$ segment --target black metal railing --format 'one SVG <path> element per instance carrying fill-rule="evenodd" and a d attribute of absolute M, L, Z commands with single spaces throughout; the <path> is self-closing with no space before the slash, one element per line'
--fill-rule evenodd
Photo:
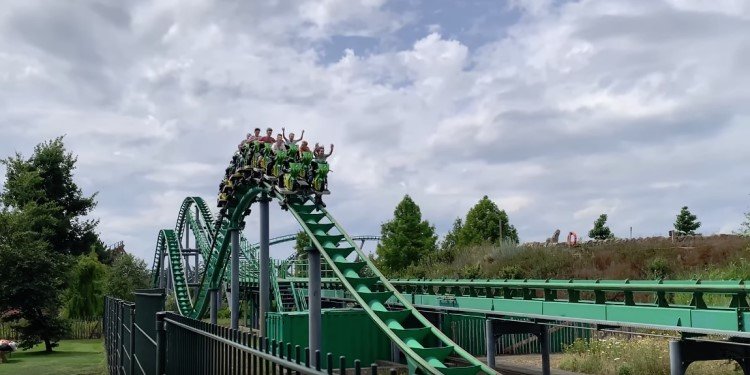
<path fill-rule="evenodd" d="M 185 374 L 221 374 L 316 375 L 337 374 L 378 375 L 378 366 L 373 364 L 363 369 L 359 359 L 349 363 L 345 357 L 334 358 L 329 352 L 324 358 L 318 350 L 312 353 L 306 348 L 261 337 L 249 332 L 235 330 L 163 311 L 164 290 L 139 291 L 136 297 L 136 304 L 107 297 L 105 303 L 104 329 L 109 375 L 134 374 L 144 375 Z M 396 374 L 395 368 L 384 373 Z"/>

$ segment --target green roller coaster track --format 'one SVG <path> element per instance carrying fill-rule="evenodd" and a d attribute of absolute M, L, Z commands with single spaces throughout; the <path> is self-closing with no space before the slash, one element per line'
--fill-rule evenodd
<path fill-rule="evenodd" d="M 339 281 L 383 332 L 392 340 L 405 355 L 410 366 L 415 371 L 432 374 L 463 375 L 473 375 L 479 372 L 490 374 L 496 373 L 457 345 L 419 313 L 378 270 L 331 214 L 320 205 L 312 204 L 310 196 L 298 195 L 281 195 L 270 185 L 262 181 L 260 184 L 242 184 L 235 187 L 234 196 L 235 200 L 219 218 L 215 220 L 204 201 L 198 198 L 186 198 L 180 209 L 175 229 L 163 229 L 158 234 L 152 282 L 156 285 L 160 275 L 162 254 L 166 254 L 178 310 L 181 315 L 198 319 L 204 316 L 209 304 L 209 290 L 218 288 L 226 273 L 231 247 L 228 232 L 241 228 L 251 205 L 260 199 L 273 198 L 285 202 L 286 208 L 309 236 L 312 244 L 317 248 Z M 180 242 L 186 224 L 194 236 L 205 265 L 197 290 L 192 295 L 183 269 Z M 246 261 L 244 274 L 248 277 L 257 266 L 255 253 L 245 239 L 241 254 Z M 450 356 L 461 357 L 469 366 L 449 366 L 446 360 Z M 399 302 L 400 310 L 388 309 L 386 302 L 394 298 Z M 438 346 L 426 346 L 430 336 L 440 342 Z M 189 213 L 195 207 L 200 214 L 195 217 Z M 353 254 L 357 255 L 352 261 L 348 258 Z"/>
<path fill-rule="evenodd" d="M 356 302 L 404 354 L 412 373 L 470 375 L 495 372 L 457 345 L 424 317 L 419 310 L 480 314 L 490 319 L 514 319 L 542 321 L 568 321 L 607 326 L 625 326 L 676 331 L 693 335 L 722 335 L 750 340 L 750 307 L 745 281 L 657 280 L 477 280 L 454 279 L 428 280 L 423 279 L 389 280 L 376 268 L 355 241 L 377 239 L 377 236 L 351 237 L 328 211 L 307 192 L 281 192 L 263 178 L 254 179 L 244 177 L 232 186 L 231 196 L 225 200 L 226 206 L 217 218 L 202 198 L 186 197 L 179 210 L 175 228 L 158 231 L 151 282 L 155 288 L 166 277 L 170 278 L 179 314 L 199 320 L 207 313 L 211 292 L 231 279 L 229 261 L 232 249 L 229 232 L 242 229 L 253 204 L 262 200 L 277 199 L 299 224 L 327 264 L 322 282 L 323 298 Z M 307 280 L 288 269 L 305 270 L 304 262 L 292 257 L 271 262 L 270 284 L 278 311 L 306 309 Z M 259 288 L 259 246 L 240 236 L 240 265 L 238 278 L 243 288 Z M 188 283 L 182 244 L 192 232 L 195 239 L 195 251 L 204 259 L 199 283 Z M 270 244 L 294 241 L 296 234 L 272 239 Z M 469 365 L 456 366 L 448 357 L 458 357 Z M 281 296 L 282 283 L 286 294 Z"/>

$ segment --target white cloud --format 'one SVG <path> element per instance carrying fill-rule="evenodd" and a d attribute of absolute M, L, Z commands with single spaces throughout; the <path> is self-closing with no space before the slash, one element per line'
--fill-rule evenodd
<path fill-rule="evenodd" d="M 664 233 L 681 205 L 694 206 L 707 232 L 726 231 L 746 208 L 750 127 L 750 77 L 745 70 L 750 61 L 748 5 L 743 1 L 702 2 L 660 1 L 513 2 L 505 11 L 521 13 L 495 39 L 476 47 L 444 25 L 428 23 L 386 1 L 289 1 L 262 2 L 193 0 L 134 3 L 77 3 L 68 6 L 29 1 L 8 2 L 0 11 L 0 106 L 0 155 L 19 150 L 28 154 L 36 142 L 62 134 L 79 159 L 78 175 L 86 191 L 99 191 L 102 236 L 109 242 L 125 239 L 136 254 L 149 260 L 157 230 L 172 225 L 183 196 L 200 195 L 212 202 L 222 172 L 239 139 L 254 126 L 305 130 L 309 140 L 335 144 L 329 208 L 354 233 L 377 232 L 403 194 L 410 193 L 441 232 L 486 194 L 507 210 L 524 240 L 542 240 L 557 227 L 584 233 L 599 214 L 607 212 L 615 232 Z M 362 37 L 373 45 L 363 48 L 340 39 Z M 428 1 L 420 12 L 434 12 L 440 6 Z M 276 226 L 279 231 L 295 229 L 287 219 Z M 408 38 L 410 29 L 424 33 Z"/>

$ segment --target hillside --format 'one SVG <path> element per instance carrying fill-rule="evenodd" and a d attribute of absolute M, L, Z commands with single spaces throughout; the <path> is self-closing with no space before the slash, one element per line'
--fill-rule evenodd
<path fill-rule="evenodd" d="M 501 245 L 482 245 L 456 250 L 454 254 L 438 254 L 396 276 L 404 277 L 449 278 L 491 278 L 626 279 L 653 279 L 661 277 L 675 279 L 704 278 L 720 279 L 735 278 L 750 278 L 750 238 L 732 235 L 717 235 L 705 237 L 698 237 L 673 243 L 671 239 L 662 237 L 585 243 L 575 247 L 560 245 L 546 247 L 538 244 L 524 245 L 505 244 Z"/>

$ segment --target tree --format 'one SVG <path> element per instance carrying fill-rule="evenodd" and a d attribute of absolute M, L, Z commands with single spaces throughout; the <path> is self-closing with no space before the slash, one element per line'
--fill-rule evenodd
<path fill-rule="evenodd" d="M 502 227 L 502 238 L 517 243 L 519 242 L 517 231 L 514 226 L 509 224 L 509 219 L 507 214 L 504 210 L 500 210 L 496 204 L 485 195 L 476 205 L 469 210 L 458 237 L 458 244 L 463 246 L 474 245 L 484 243 L 500 243 L 500 227 Z"/>
<path fill-rule="evenodd" d="M 97 244 L 98 236 L 94 231 L 99 221 L 91 219 L 82 219 L 96 206 L 95 195 L 84 196 L 81 190 L 73 180 L 73 173 L 77 158 L 67 151 L 63 143 L 63 137 L 59 137 L 37 145 L 31 157 L 26 159 L 19 153 L 0 162 L 6 166 L 6 180 L 0 200 L 7 207 L 22 209 L 29 204 L 50 205 L 59 208 L 51 214 L 54 220 L 43 234 L 45 239 L 50 243 L 52 250 L 73 255 L 86 254 Z"/>
<path fill-rule="evenodd" d="M 682 206 L 680 213 L 676 217 L 674 225 L 675 230 L 680 234 L 687 235 L 685 234 L 693 235 L 697 229 L 701 226 L 701 222 L 696 221 L 698 217 L 690 212 L 687 206 Z"/>
<path fill-rule="evenodd" d="M 738 231 L 734 233 L 744 236 L 750 236 L 750 212 L 746 212 L 745 215 L 745 221 L 742 222 Z"/>
<path fill-rule="evenodd" d="M 300 258 L 306 258 L 306 249 L 310 244 L 310 238 L 305 231 L 299 231 L 296 235 L 295 243 L 294 248 Z"/>
<path fill-rule="evenodd" d="M 296 236 L 294 248 L 296 252 L 297 260 L 303 260 L 307 259 L 307 247 L 310 246 L 310 238 L 305 231 L 299 231 Z M 298 277 L 304 277 L 308 276 L 306 267 L 295 267 L 294 274 Z M 325 264 L 321 264 L 321 267 L 325 267 Z"/>
<path fill-rule="evenodd" d="M 444 261 L 449 262 L 453 261 L 455 256 L 454 252 L 459 243 L 459 237 L 463 228 L 463 223 L 461 218 L 456 218 L 453 224 L 451 229 L 446 235 L 443 240 L 440 244 L 440 251 L 439 258 Z"/>
<path fill-rule="evenodd" d="M 598 219 L 594 222 L 594 226 L 589 232 L 589 237 L 596 240 L 604 240 L 614 238 L 614 236 L 608 226 L 606 226 L 606 222 L 608 217 L 606 214 L 601 214 Z"/>
<path fill-rule="evenodd" d="M 69 289 L 67 295 L 67 310 L 69 318 L 93 318 L 101 316 L 103 311 L 104 281 L 106 270 L 105 266 L 99 262 L 96 253 L 93 252 L 89 254 L 80 256 L 77 263 L 71 272 Z"/>
<path fill-rule="evenodd" d="M 3 321 L 9 322 L 19 332 L 21 341 L 20 346 L 26 349 L 43 342 L 47 352 L 51 352 L 61 338 L 67 333 L 69 328 L 66 321 L 60 317 L 61 299 L 66 282 L 65 278 L 69 265 L 69 257 L 51 250 L 49 243 L 45 241 L 44 230 L 48 224 L 56 222 L 54 217 L 57 212 L 56 208 L 46 204 L 38 205 L 32 202 L 24 206 L 23 210 L 12 210 L 5 207 L 0 212 L 0 278 L 3 282 L 0 292 L 0 310 Z"/>
<path fill-rule="evenodd" d="M 138 289 L 144 289 L 149 287 L 150 283 L 150 271 L 146 265 L 145 261 L 135 257 L 131 254 L 125 253 L 116 258 L 112 266 L 107 275 L 105 286 L 105 293 L 109 296 L 129 301 L 134 301 L 134 291 Z"/>
<path fill-rule="evenodd" d="M 378 262 L 386 271 L 397 272 L 406 269 L 409 265 L 417 263 L 426 255 L 436 250 L 437 237 L 434 228 L 429 222 L 422 220 L 421 210 L 408 194 L 406 195 L 394 210 L 394 219 L 381 225 L 381 240 L 376 249 L 378 256 Z"/>

